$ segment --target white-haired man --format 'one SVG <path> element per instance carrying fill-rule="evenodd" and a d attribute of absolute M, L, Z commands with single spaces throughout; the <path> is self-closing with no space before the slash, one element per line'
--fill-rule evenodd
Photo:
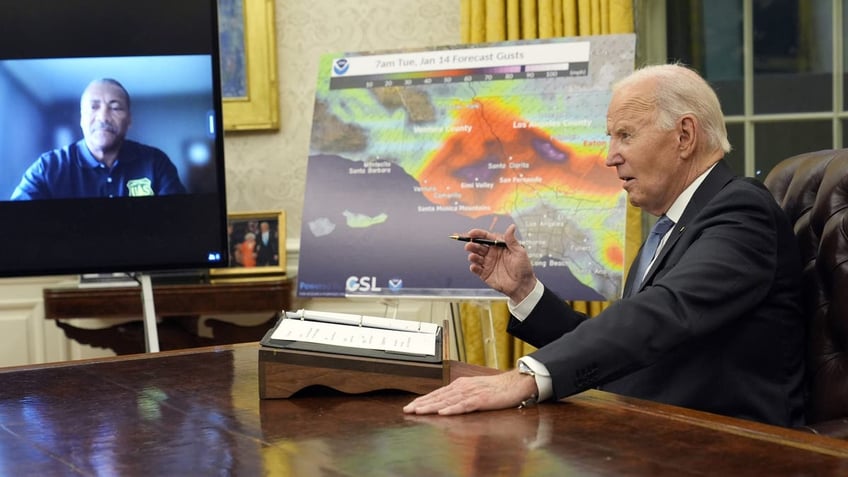
<path fill-rule="evenodd" d="M 516 239 L 514 224 L 501 237 L 478 228 L 467 233 L 473 237 L 505 240 L 506 248 L 467 243 L 471 271 L 510 299 L 509 332 L 539 349 L 520 359 L 517 369 L 489 377 L 464 378 L 410 402 L 404 412 L 451 414 L 510 407 L 532 400 L 561 399 L 590 388 L 778 425 L 791 426 L 803 424 L 804 322 L 800 306 L 800 258 L 791 225 L 771 195 L 759 182 L 735 176 L 722 158 L 730 150 L 720 104 L 713 90 L 696 72 L 679 65 L 657 65 L 638 70 L 615 85 L 606 120 L 610 143 L 606 165 L 615 167 L 632 204 L 661 219 L 656 223 L 666 226 L 650 236 L 628 274 L 623 297 L 592 319 L 573 311 L 536 279 L 527 254 Z"/>

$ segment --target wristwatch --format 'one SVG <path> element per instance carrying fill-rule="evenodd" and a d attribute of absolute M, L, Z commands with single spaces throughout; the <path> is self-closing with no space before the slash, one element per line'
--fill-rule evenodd
<path fill-rule="evenodd" d="M 520 402 L 518 408 L 522 409 L 536 405 L 538 401 L 538 397 L 537 393 L 533 393 L 530 397 Z M 535 379 L 536 373 L 528 366 L 522 361 L 518 361 L 518 370 L 519 374 L 525 375 L 529 375 Z"/>

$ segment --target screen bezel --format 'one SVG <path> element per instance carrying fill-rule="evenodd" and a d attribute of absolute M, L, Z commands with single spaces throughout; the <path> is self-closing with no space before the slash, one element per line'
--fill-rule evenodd
<path fill-rule="evenodd" d="M 0 277 L 75 273 L 132 272 L 219 267 L 227 264 L 226 197 L 217 13 L 217 0 L 147 0 L 133 4 L 102 0 L 38 0 L 31 2 L 14 2 L 6 6 L 0 20 L 0 59 L 125 57 L 187 55 L 210 55 L 214 113 L 206 120 L 213 124 L 214 135 L 210 141 L 215 161 L 214 186 L 211 191 L 174 196 L 101 199 L 94 198 L 45 200 L 18 202 L 0 201 L 0 220 L 9 228 L 0 237 L 0 246 L 6 253 L 0 255 Z"/>

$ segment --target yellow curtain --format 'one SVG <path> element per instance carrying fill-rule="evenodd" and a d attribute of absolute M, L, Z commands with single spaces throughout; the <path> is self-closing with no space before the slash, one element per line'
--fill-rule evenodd
<path fill-rule="evenodd" d="M 461 0 L 461 31 L 463 43 L 478 43 L 528 39 L 624 33 L 632 33 L 634 29 L 632 0 Z M 505 330 L 509 315 L 506 302 L 462 302 L 460 309 L 465 361 L 472 363 L 505 369 L 514 367 L 516 359 L 532 351 L 532 347 L 508 335 Z M 642 239 L 641 212 L 628 204 L 626 220 L 625 265 L 626 271 L 634 258 Z M 595 316 L 608 306 L 609 302 L 582 302 L 569 302 L 575 310 Z"/>

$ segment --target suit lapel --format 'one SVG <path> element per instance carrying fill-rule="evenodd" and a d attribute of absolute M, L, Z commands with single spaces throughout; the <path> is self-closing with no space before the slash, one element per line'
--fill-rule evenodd
<path fill-rule="evenodd" d="M 629 272 L 623 296 L 627 297 L 641 290 L 656 272 L 657 267 L 672 250 L 680 237 L 685 231 L 687 226 L 700 212 L 707 203 L 736 176 L 724 160 L 720 160 L 698 188 L 687 205 L 680 219 L 673 228 L 668 239 L 660 251 L 653 264 L 647 272 L 641 284 L 634 284 L 635 278 Z M 638 259 L 631 266 L 631 273 Z M 632 293 L 628 293 L 632 289 Z"/>

